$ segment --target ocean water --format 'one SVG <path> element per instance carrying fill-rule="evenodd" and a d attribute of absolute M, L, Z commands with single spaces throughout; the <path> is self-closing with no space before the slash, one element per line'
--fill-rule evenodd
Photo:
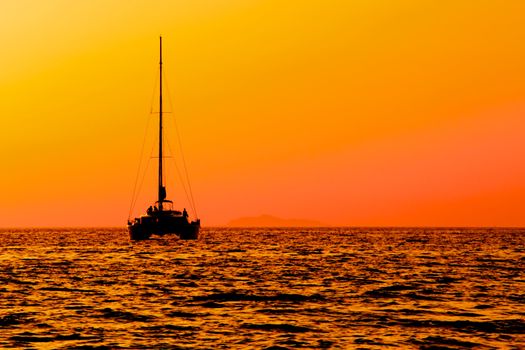
<path fill-rule="evenodd" d="M 402 349 L 525 348 L 525 229 L 378 229 L 362 228 L 294 229 L 238 229 L 204 228 L 199 241 L 181 241 L 171 236 L 131 244 L 124 229 L 37 229 L 0 231 L 0 348 L 75 349 L 136 349 L 145 348 L 202 349 L 354 349 L 398 348 Z"/>

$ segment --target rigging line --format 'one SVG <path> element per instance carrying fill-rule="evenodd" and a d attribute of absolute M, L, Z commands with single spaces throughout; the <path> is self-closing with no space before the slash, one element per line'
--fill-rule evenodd
<path fill-rule="evenodd" d="M 174 109 L 173 108 L 173 103 L 172 103 L 170 91 L 167 77 L 166 68 L 164 67 L 163 71 L 162 71 L 164 87 L 166 91 L 166 94 L 168 98 L 169 108 L 169 112 L 165 112 L 168 113 L 172 113 Z"/>
<path fill-rule="evenodd" d="M 149 129 L 150 121 L 151 118 L 148 118 L 140 153 L 139 165 L 137 171 L 132 196 L 131 203 L 128 215 L 128 221 L 131 217 L 131 215 L 135 205 L 138 198 L 138 194 L 140 193 L 146 172 L 149 165 L 149 160 L 148 160 L 144 174 L 142 178 L 142 181 L 137 192 L 137 185 L 140 175 L 140 171 L 142 166 L 144 150 L 146 141 L 147 133 Z M 155 78 L 154 86 L 152 92 L 150 103 L 150 115 L 154 114 L 153 109 L 154 101 L 156 93 L 156 88 L 159 82 L 159 78 L 157 74 L 154 74 Z"/>
<path fill-rule="evenodd" d="M 149 157 L 146 163 L 146 166 L 142 175 L 142 176 L 137 192 L 132 205 L 132 210 L 133 210 L 138 199 L 143 186 L 144 180 L 146 176 L 149 165 L 151 161 L 151 157 Z M 153 155 L 154 147 L 153 145 L 152 148 L 150 152 L 150 156 L 151 156 L 152 153 Z"/>
<path fill-rule="evenodd" d="M 153 109 L 154 101 L 156 94 L 156 88 L 158 84 L 159 80 L 159 78 L 157 74 L 153 74 L 155 75 L 155 80 L 154 87 L 152 93 L 150 104 L 150 114 L 154 114 Z"/>
<path fill-rule="evenodd" d="M 135 198 L 134 199 L 133 206 L 133 210 L 139 197 L 139 195 L 142 189 L 145 177 L 147 173 L 151 159 L 149 158 L 148 157 L 144 171 L 142 174 L 141 180 L 139 184 L 138 190 Z"/>
<path fill-rule="evenodd" d="M 179 178 L 186 196 L 186 198 L 195 217 L 198 217 L 198 215 L 193 197 L 191 190 L 191 183 L 190 185 L 187 169 L 186 172 L 186 178 L 183 177 L 175 159 L 173 161 Z M 168 102 L 170 109 L 170 111 L 173 115 L 172 119 L 175 118 L 173 113 L 174 109 L 168 82 L 166 70 L 164 68 L 163 73 L 163 79 L 166 92 L 168 98 Z M 171 153 L 175 158 L 175 152 L 172 151 L 170 143 L 168 138 L 166 138 L 166 142 Z M 180 135 L 178 139 L 181 156 L 183 159 L 183 155 L 180 139 Z M 175 129 L 177 130 L 176 124 Z M 190 190 L 188 194 L 188 189 Z"/>
<path fill-rule="evenodd" d="M 191 199 L 191 204 L 195 213 L 196 217 L 198 217 L 197 210 L 196 212 L 195 202 L 192 189 L 191 183 L 189 179 L 189 175 L 186 163 L 181 139 L 177 122 L 174 114 L 172 119 L 174 124 L 181 156 L 186 177 L 186 181 L 188 186 Z M 171 99 L 171 95 L 169 92 L 169 87 L 167 83 L 167 78 L 166 81 L 166 90 L 168 94 L 168 101 L 170 105 L 171 110 L 174 111 L 173 104 Z"/>
<path fill-rule="evenodd" d="M 185 193 L 186 197 L 191 209 L 195 215 L 196 217 L 196 212 L 194 204 L 192 202 L 187 189 L 187 185 L 184 181 L 184 179 L 181 174 L 180 169 L 176 162 L 175 157 L 172 157 L 173 164 L 174 164 L 177 171 L 178 176 L 181 182 L 180 182 Z M 175 154 L 174 153 L 171 148 L 171 146 L 169 142 L 169 140 L 167 140 L 167 142 L 168 148 L 171 154 Z"/>
<path fill-rule="evenodd" d="M 151 161 L 151 157 L 149 157 L 144 170 L 137 193 L 137 195 L 134 199 L 133 205 L 133 209 L 138 199 L 138 196 L 140 192 L 142 189 L 143 185 L 147 172 L 149 165 Z M 154 148 L 154 146 L 153 145 L 150 154 L 150 155 L 153 154 Z"/>
<path fill-rule="evenodd" d="M 140 153 L 139 163 L 136 176 L 132 194 L 131 203 L 128 215 L 128 221 L 131 217 L 131 215 L 134 208 L 134 205 L 136 201 L 135 195 L 137 194 L 137 185 L 143 161 L 143 157 L 146 140 L 147 133 L 149 128 L 150 120 L 150 118 L 148 118 L 145 131 L 144 133 L 143 140 Z"/>
<path fill-rule="evenodd" d="M 145 179 L 150 162 L 149 160 L 146 164 L 145 170 L 142 177 L 139 187 L 139 191 L 141 190 Z M 138 198 L 138 195 L 135 200 L 135 204 Z"/>
<path fill-rule="evenodd" d="M 191 199 L 191 200 L 193 207 L 195 208 L 195 202 L 192 189 L 191 183 L 189 179 L 189 174 L 188 172 L 184 154 L 180 135 L 175 117 L 171 119 L 173 119 L 178 140 L 179 147 L 181 152 L 181 156 L 185 173 Z M 194 209 L 196 217 L 197 216 L 198 217 L 197 211 Z"/>

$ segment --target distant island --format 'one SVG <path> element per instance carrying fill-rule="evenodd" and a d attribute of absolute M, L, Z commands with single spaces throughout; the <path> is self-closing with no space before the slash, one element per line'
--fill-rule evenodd
<path fill-rule="evenodd" d="M 243 217 L 236 219 L 230 221 L 226 226 L 233 227 L 317 227 L 330 226 L 321 222 L 313 220 L 297 219 L 287 219 L 276 217 L 269 215 L 262 215 L 255 217 Z"/>

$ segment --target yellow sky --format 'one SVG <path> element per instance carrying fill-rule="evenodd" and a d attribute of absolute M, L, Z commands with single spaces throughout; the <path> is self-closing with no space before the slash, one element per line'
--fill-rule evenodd
<path fill-rule="evenodd" d="M 340 225 L 524 225 L 525 169 L 523 165 L 525 118 L 525 29 L 523 21 L 524 1 L 401 1 L 357 0 L 335 1 L 209 0 L 163 1 L 5 1 L 0 2 L 0 96 L 0 156 L 3 162 L 0 177 L 0 226 L 71 225 L 120 225 L 126 222 L 145 126 L 154 127 L 156 115 L 150 115 L 152 95 L 157 82 L 158 36 L 163 34 L 166 77 L 174 114 L 180 127 L 198 209 L 204 224 L 220 225 L 235 217 L 265 213 L 286 217 L 307 218 Z M 147 177 L 135 215 L 144 209 L 155 196 L 154 184 Z M 168 179 L 168 194 L 187 206 L 175 176 Z"/>

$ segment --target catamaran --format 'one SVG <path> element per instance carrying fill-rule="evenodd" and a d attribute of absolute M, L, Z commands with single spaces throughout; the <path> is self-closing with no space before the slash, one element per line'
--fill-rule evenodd
<path fill-rule="evenodd" d="M 131 240 L 142 240 L 149 239 L 153 234 L 158 235 L 173 234 L 177 235 L 182 239 L 197 239 L 200 228 L 200 219 L 190 220 L 186 209 L 182 210 L 174 210 L 172 201 L 167 199 L 167 194 L 163 176 L 163 162 L 164 158 L 163 151 L 163 116 L 162 81 L 162 37 L 160 37 L 160 53 L 159 70 L 160 76 L 159 83 L 160 87 L 159 110 L 159 133 L 158 156 L 158 178 L 157 201 L 147 209 L 146 214 L 132 220 L 128 218 L 128 229 Z"/>

